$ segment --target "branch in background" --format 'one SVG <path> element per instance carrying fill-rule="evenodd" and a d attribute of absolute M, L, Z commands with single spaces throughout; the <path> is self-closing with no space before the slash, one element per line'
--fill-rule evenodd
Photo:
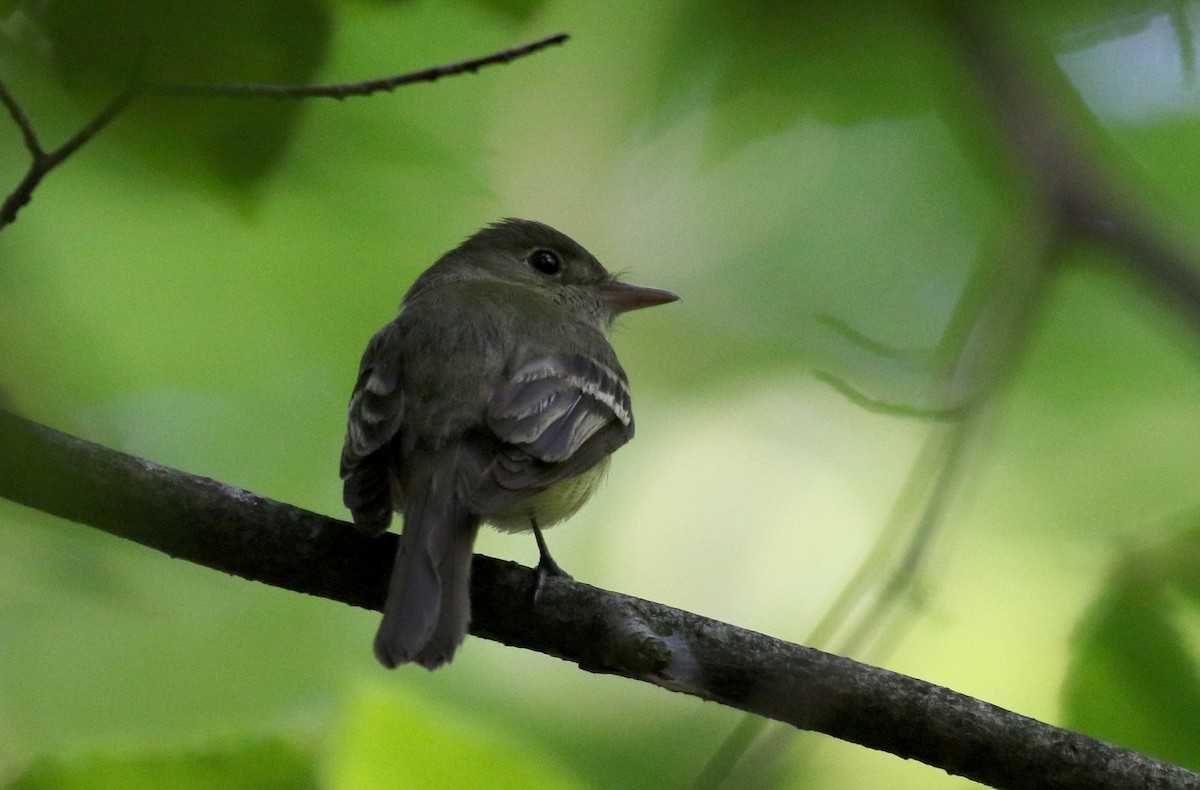
<path fill-rule="evenodd" d="M 1000 788 L 1179 788 L 1200 786 L 1198 775 L 1076 733 L 1058 729 L 932 684 L 657 604 L 564 579 L 550 578 L 534 601 L 534 572 L 516 564 L 476 555 L 472 580 L 473 634 L 574 662 L 587 671 L 628 677 L 922 762 Z M 253 580 L 370 609 L 382 609 L 397 537 L 365 538 L 348 524 L 80 440 L 0 411 L 0 496 L 36 509 L 86 524 L 179 558 Z"/>
<path fill-rule="evenodd" d="M 1137 191 L 1118 183 L 1082 140 L 1085 128 L 1095 140 L 1107 137 L 1057 65 L 1044 56 L 1038 59 L 1039 47 L 1017 47 L 1018 36 L 992 8 L 978 2 L 953 5 L 957 12 L 950 21 L 952 31 L 958 36 L 961 54 L 979 85 L 979 91 L 1022 177 L 1064 232 L 1077 239 L 1096 243 L 1118 253 L 1119 265 L 1150 288 L 1158 299 L 1178 310 L 1200 332 L 1200 271 L 1195 264 L 1195 255 L 1171 242 L 1139 207 Z M 1080 119 L 1081 125 L 1072 125 L 1071 119 Z"/>
<path fill-rule="evenodd" d="M 839 376 L 823 370 L 814 370 L 812 374 L 814 379 L 829 385 L 850 402 L 867 412 L 894 417 L 923 420 L 929 422 L 954 420 L 962 417 L 962 408 L 956 405 L 943 407 L 935 406 L 928 407 L 890 401 L 868 394 Z"/>
<path fill-rule="evenodd" d="M 21 132 L 25 145 L 31 156 L 31 164 L 25 175 L 0 206 L 0 230 L 15 221 L 20 210 L 32 200 L 33 193 L 46 176 L 104 128 L 137 97 L 149 94 L 221 97 L 274 98 L 333 98 L 339 100 L 352 96 L 366 96 L 419 82 L 432 82 L 444 77 L 474 72 L 483 67 L 510 62 L 567 40 L 568 34 L 559 34 L 521 46 L 478 58 L 369 81 L 311 86 L 260 84 L 200 84 L 144 83 L 136 85 L 116 98 L 63 145 L 51 151 L 44 149 L 27 114 L 4 83 L 0 80 L 0 101 Z"/>
<path fill-rule="evenodd" d="M 1115 180 L 1084 141 L 1084 128 L 1098 141 L 1106 136 L 1058 67 L 1042 48 L 1025 46 L 1002 11 L 983 3 L 946 3 L 946 27 L 977 87 L 976 94 L 989 114 L 985 128 L 995 132 L 1016 170 L 1030 220 L 1012 230 L 1018 249 L 1006 257 L 1010 269 L 999 283 L 990 283 L 983 309 L 967 318 L 972 328 L 946 337 L 957 342 L 957 363 L 946 371 L 950 397 L 929 411 L 873 399 L 839 378 L 819 371 L 816 376 L 865 409 L 899 416 L 947 419 L 946 438 L 932 437 L 921 454 L 942 457 L 935 463 L 915 466 L 902 494 L 923 500 L 904 552 L 888 559 L 897 544 L 885 533 L 857 574 L 824 617 L 809 641 L 826 646 L 832 628 L 851 624 L 850 636 L 837 648 L 851 654 L 865 637 L 912 594 L 921 562 L 939 524 L 944 507 L 981 414 L 1018 359 L 1050 274 L 1062 260 L 1066 241 L 1087 241 L 1116 252 L 1118 264 L 1152 290 L 1156 299 L 1175 308 L 1200 332 L 1200 272 L 1193 254 L 1172 243 L 1137 204 L 1135 191 Z M 763 730 L 762 721 L 747 717 L 734 728 L 698 777 L 695 788 L 716 788 L 729 777 Z M 839 320 L 826 318 L 822 321 L 844 337 L 885 357 L 899 358 L 901 354 L 857 333 Z M 860 604 L 873 589 L 876 593 L 856 624 L 849 617 L 851 606 Z M 898 527 L 909 523 L 892 517 Z"/>

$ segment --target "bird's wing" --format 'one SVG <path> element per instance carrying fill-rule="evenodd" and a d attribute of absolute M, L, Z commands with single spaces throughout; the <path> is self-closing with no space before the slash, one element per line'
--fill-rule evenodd
<path fill-rule="evenodd" d="M 359 375 L 349 403 L 347 429 L 339 470 L 344 481 L 343 500 L 359 527 L 370 532 L 382 532 L 390 524 L 392 509 L 389 475 L 391 444 L 401 431 L 404 409 L 404 395 L 400 377 L 399 331 L 392 322 L 378 332 L 369 343 L 361 361 Z"/>
<path fill-rule="evenodd" d="M 595 355 L 580 354 L 532 355 L 514 366 L 502 384 L 495 389 L 487 411 L 487 426 L 510 450 L 502 453 L 493 469 L 497 484 L 510 491 L 540 489 L 585 472 L 634 436 L 634 426 L 627 379 L 614 358 L 602 360 Z"/>

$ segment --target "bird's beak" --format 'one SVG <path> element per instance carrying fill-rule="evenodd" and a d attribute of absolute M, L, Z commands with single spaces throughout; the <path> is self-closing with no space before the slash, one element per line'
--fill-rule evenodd
<path fill-rule="evenodd" d="M 665 290 L 633 285 L 617 281 L 613 281 L 599 285 L 598 292 L 600 297 L 612 305 L 614 312 L 618 314 L 643 308 L 655 306 L 677 301 L 679 297 L 675 293 Z"/>

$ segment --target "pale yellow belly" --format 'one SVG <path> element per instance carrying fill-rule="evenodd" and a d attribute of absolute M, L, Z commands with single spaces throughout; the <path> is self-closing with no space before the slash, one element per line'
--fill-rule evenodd
<path fill-rule="evenodd" d="M 497 529 L 508 532 L 527 531 L 531 530 L 530 516 L 536 517 L 539 527 L 544 529 L 568 518 L 578 511 L 598 487 L 608 470 L 609 458 L 605 457 L 602 461 L 580 476 L 562 482 L 521 502 L 516 506 L 488 516 L 487 521 Z"/>

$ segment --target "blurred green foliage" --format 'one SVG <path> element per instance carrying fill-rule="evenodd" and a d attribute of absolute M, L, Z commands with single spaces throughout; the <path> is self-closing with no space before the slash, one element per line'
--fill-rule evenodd
<path fill-rule="evenodd" d="M 1160 543 L 1134 547 L 1125 552 L 1077 627 L 1072 644 L 1071 663 L 1064 690 L 1064 712 L 1068 725 L 1200 771 L 1200 670 L 1196 658 L 1200 643 L 1200 567 L 1200 530 L 1195 513 L 1169 520 L 1164 526 L 1165 539 Z"/>
<path fill-rule="evenodd" d="M 258 82 L 300 85 L 311 82 L 326 59 L 332 30 L 331 14 L 320 0 L 268 0 L 254 3 L 202 0 L 116 0 L 109 2 L 50 1 L 21 3 L 20 13 L 39 34 L 36 47 L 48 51 L 50 64 L 62 85 L 84 107 L 100 108 L 135 82 L 168 83 Z M 209 177 L 236 186 L 250 185 L 269 174 L 286 154 L 301 116 L 301 103 L 176 98 L 159 100 L 151 107 L 139 102 L 125 115 L 117 132 L 160 167 L 184 177 Z"/>
<path fill-rule="evenodd" d="M 379 683 L 352 691 L 339 725 L 332 734 L 325 763 L 328 786 L 359 789 L 405 787 L 467 787 L 481 783 L 496 788 L 566 790 L 583 786 L 533 739 L 518 740 L 503 729 L 456 720 L 452 710 L 396 693 Z"/>
<path fill-rule="evenodd" d="M 1037 237 L 1012 174 L 947 32 L 925 3 L 778 3 L 368 2 L 166 3 L 0 2 L 0 74 L 49 147 L 69 137 L 129 79 L 353 82 L 474 57 L 566 30 L 570 43 L 500 68 L 340 104 L 144 99 L 43 183 L 18 222 L 0 235 L 0 389 L 16 411 L 94 440 L 321 512 L 342 516 L 336 461 L 359 353 L 419 271 L 472 230 L 500 216 L 532 216 L 562 228 L 632 280 L 681 292 L 679 308 L 626 321 L 613 339 L 633 382 L 640 437 L 618 455 L 607 490 L 550 541 L 575 577 L 801 641 L 878 539 L 932 423 L 864 410 L 818 380 L 818 371 L 888 402 L 939 408 L 936 355 L 988 287 Z M 397 786 L 668 787 L 689 783 L 738 719 L 737 713 L 474 639 L 446 671 L 384 673 L 369 656 L 375 616 L 223 576 L 0 502 L 0 780 L 15 786 Z M 1074 249 L 1043 299 L 1016 369 L 979 434 L 922 582 L 927 603 L 873 660 L 1025 713 L 1196 765 L 1195 523 L 1164 518 L 1195 505 L 1200 454 L 1196 336 L 1094 249 Z M 1103 157 L 1171 238 L 1196 250 L 1200 187 L 1193 5 L 1078 3 L 1009 5 L 1026 52 L 1049 52 L 1095 120 Z M 934 770 L 814 737 L 796 749 L 771 736 L 755 744 L 732 781 L 812 788 L 967 786 Z M 15 185 L 28 162 L 17 128 L 0 121 L 0 177 Z M 479 550 L 532 562 L 535 548 L 516 538 L 485 535 Z"/>
<path fill-rule="evenodd" d="M 227 790 L 292 790 L 317 786 L 311 750 L 278 740 L 256 741 L 248 739 L 236 747 L 209 751 L 177 751 L 156 754 L 152 757 L 138 756 L 94 755 L 70 760 L 42 759 L 33 764 L 23 776 L 9 785 L 12 790 L 123 790 L 127 788 L 171 788 L 175 790 L 201 790 L 205 788 L 221 787 Z"/>

